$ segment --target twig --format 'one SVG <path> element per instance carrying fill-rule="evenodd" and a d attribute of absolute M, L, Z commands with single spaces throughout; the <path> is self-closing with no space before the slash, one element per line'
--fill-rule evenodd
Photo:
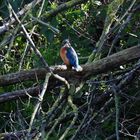
<path fill-rule="evenodd" d="M 27 40 L 27 43 L 21 58 L 21 60 L 19 64 L 19 71 L 21 71 L 24 60 L 24 59 L 28 52 L 29 48 L 28 44 L 29 45 L 28 41 Z"/>
<path fill-rule="evenodd" d="M 48 140 L 48 139 L 50 135 L 54 130 L 55 128 L 62 119 L 63 118 L 66 116 L 66 112 L 68 108 L 68 106 L 66 106 L 64 110 L 60 116 L 56 119 L 54 124 L 47 134 L 48 135 L 44 138 L 47 140 Z"/>
<path fill-rule="evenodd" d="M 62 135 L 59 139 L 59 140 L 63 140 L 66 136 L 72 127 L 75 123 L 77 119 L 78 115 L 78 109 L 75 104 L 73 104 L 72 98 L 70 94 L 68 97 L 68 102 L 69 104 L 72 108 L 74 113 L 74 117 L 70 124 Z"/>
<path fill-rule="evenodd" d="M 35 0 L 33 1 L 27 5 L 25 5 L 23 9 L 17 13 L 17 16 L 20 17 L 22 16 L 29 10 L 34 6 L 41 2 L 43 0 Z M 1 26 L 0 27 L 0 34 L 1 34 L 6 31 L 7 31 L 10 26 L 11 25 L 16 21 L 15 18 L 11 17 L 10 20 L 11 21 L 9 21 L 3 25 Z"/>
<path fill-rule="evenodd" d="M 75 133 L 72 137 L 71 140 L 75 140 L 80 132 L 83 126 L 87 120 L 87 119 L 89 116 L 91 109 L 91 103 L 92 105 L 94 94 L 95 88 L 94 86 L 93 92 L 92 94 L 90 90 L 90 96 L 89 94 L 88 98 L 87 104 L 88 102 L 88 108 L 86 114 L 85 114 L 83 119 Z"/>
<path fill-rule="evenodd" d="M 47 89 L 48 83 L 48 81 L 51 75 L 51 73 L 47 73 L 45 79 L 43 86 L 43 88 L 40 95 L 39 94 L 39 99 L 34 109 L 34 111 L 31 118 L 29 127 L 28 134 L 30 135 L 33 125 L 34 120 L 37 113 L 43 100 L 43 98 Z"/>
<path fill-rule="evenodd" d="M 107 100 L 103 106 L 102 108 L 101 106 L 101 109 L 95 113 L 96 112 L 93 112 L 92 117 L 83 125 L 81 129 L 84 130 L 84 128 L 85 128 L 90 125 L 93 121 L 99 114 L 100 113 L 104 110 L 112 103 L 113 99 L 114 98 L 109 98 L 111 99 Z M 102 124 L 106 119 L 105 117 L 102 121 Z M 109 115 L 108 117 L 110 117 Z"/>
<path fill-rule="evenodd" d="M 44 18 L 45 16 L 48 20 L 48 18 L 56 16 L 57 14 L 61 12 L 70 8 L 79 4 L 85 3 L 89 0 L 70 0 L 72 1 L 65 2 L 65 3 L 60 5 L 56 8 L 51 10 L 44 14 Z"/>
<path fill-rule="evenodd" d="M 115 16 L 120 7 L 124 0 L 120 1 L 121 0 L 115 0 L 111 2 L 108 6 L 107 15 L 105 21 L 104 27 L 101 35 L 97 43 L 96 44 L 97 51 L 96 55 L 95 52 L 91 52 L 93 53 L 90 55 L 87 63 L 89 63 L 93 61 L 94 60 L 98 60 L 100 57 L 103 46 L 104 43 L 107 37 L 111 26 L 115 18 Z"/>
<path fill-rule="evenodd" d="M 0 49 L 1 49 L 5 46 L 10 43 L 13 37 L 13 35 L 11 34 L 9 35 L 4 38 L 3 39 L 0 43 Z"/>
<path fill-rule="evenodd" d="M 121 33 L 127 25 L 129 22 L 132 16 L 132 13 L 130 13 L 125 21 L 125 23 L 124 21 L 120 28 L 116 36 L 115 37 L 115 38 L 112 43 L 108 53 L 108 57 L 110 55 L 114 46 L 121 34 Z"/>
<path fill-rule="evenodd" d="M 41 91 L 41 86 L 36 86 L 38 87 L 32 87 L 27 89 L 19 90 L 11 92 L 8 92 L 0 95 L 0 103 L 7 102 L 12 100 L 16 100 L 16 99 L 28 97 L 33 96 L 34 97 L 38 96 L 40 89 Z"/>
<path fill-rule="evenodd" d="M 41 15 L 42 14 L 45 3 L 45 0 L 43 0 L 41 6 L 41 7 L 37 16 L 39 18 Z"/>
<path fill-rule="evenodd" d="M 114 26 L 113 29 L 116 28 L 117 25 L 120 24 L 120 23 L 124 18 L 128 13 L 129 15 L 129 11 L 130 12 L 134 5 L 137 0 L 133 0 L 132 2 L 126 11 L 122 16 L 117 22 Z"/>
<path fill-rule="evenodd" d="M 28 52 L 29 48 L 29 42 L 28 40 L 23 54 L 19 65 L 19 71 L 20 71 L 25 57 Z M 46 0 L 43 0 L 40 10 L 37 17 L 39 18 L 40 17 L 43 10 L 44 5 L 45 1 Z M 30 36 L 31 38 L 32 34 L 34 31 L 36 27 L 36 25 L 32 28 Z"/>
<path fill-rule="evenodd" d="M 61 92 L 59 98 L 57 98 L 57 99 L 52 106 L 48 111 L 48 112 L 44 114 L 45 118 L 45 121 L 43 121 L 43 124 L 41 128 L 42 136 L 43 139 L 45 135 L 44 132 L 46 130 L 43 130 L 49 126 L 51 121 L 55 118 L 58 112 L 58 111 L 62 110 L 63 107 L 66 101 L 68 95 L 67 94 L 68 90 L 67 92 L 68 89 L 66 85 L 65 88 L 62 93 Z M 49 137 L 48 135 L 47 137 Z"/>
<path fill-rule="evenodd" d="M 57 99 L 49 110 L 44 114 L 45 116 L 46 121 L 44 122 L 46 123 L 45 127 L 47 127 L 50 121 L 52 121 L 52 119 L 56 116 L 58 108 L 59 110 L 62 109 L 64 104 L 65 104 L 68 94 L 67 93 L 69 88 L 68 88 L 66 84 L 65 88 L 62 93 L 61 92 L 59 98 L 57 98 Z M 69 84 L 68 85 L 69 87 Z"/>
<path fill-rule="evenodd" d="M 116 116 L 115 128 L 116 132 L 116 139 L 119 140 L 120 140 L 119 133 L 119 102 L 118 91 L 116 91 L 116 88 L 118 88 L 114 85 L 112 85 L 112 88 L 111 88 L 114 93 L 115 98 L 115 102 Z"/>
<path fill-rule="evenodd" d="M 44 25 L 50 29 L 55 33 L 59 34 L 60 32 L 58 29 L 47 23 L 46 23 L 39 19 L 35 17 L 31 16 L 32 19 L 37 22 L 43 25 Z"/>
<path fill-rule="evenodd" d="M 80 32 L 78 29 L 76 29 L 72 26 L 71 25 L 65 18 L 62 18 L 63 21 L 74 31 L 80 36 L 81 36 L 91 41 L 92 43 L 96 43 L 97 42 L 90 37 L 89 36 L 91 35 Z M 83 59 L 88 59 L 88 57 L 84 57 Z M 80 59 L 80 58 L 79 57 L 79 59 Z"/>
<path fill-rule="evenodd" d="M 62 77 L 57 74 L 54 74 L 53 72 L 53 76 L 57 79 L 58 79 L 63 82 L 64 82 L 67 87 L 68 90 L 70 87 L 69 83 L 68 82 L 65 78 Z"/>
<path fill-rule="evenodd" d="M 55 113 L 57 109 L 62 109 L 63 106 L 66 100 L 65 101 L 66 95 L 65 93 L 62 93 L 58 99 L 57 97 L 57 99 L 49 110 L 44 114 L 46 120 L 45 124 L 46 123 L 45 127 L 47 127 L 50 120 L 51 122 L 54 117 L 55 117 L 56 113 Z"/>
<path fill-rule="evenodd" d="M 119 133 L 121 133 L 126 136 L 128 136 L 132 138 L 136 138 L 136 136 L 134 135 L 129 134 L 122 131 L 119 131 Z"/>
<path fill-rule="evenodd" d="M 125 22 L 122 23 L 120 28 L 116 36 L 111 45 L 111 47 L 108 54 L 109 56 L 111 52 L 114 46 L 114 45 L 120 36 L 120 35 L 122 31 L 123 29 L 124 31 L 124 29 L 129 22 L 132 16 L 132 14 L 135 12 L 131 12 L 130 14 L 130 12 L 132 9 L 136 1 L 137 0 L 133 0 L 132 2 L 125 13 L 124 14 L 116 23 L 113 27 L 114 28 L 111 28 L 110 32 L 109 30 L 108 37 L 109 35 L 110 34 L 114 31 L 112 30 L 116 30 L 115 29 L 121 22 L 125 17 L 126 15 L 127 17 L 125 21 Z"/>
<path fill-rule="evenodd" d="M 42 56 L 38 49 L 36 47 L 34 43 L 28 33 L 24 26 L 21 22 L 16 14 L 13 9 L 11 5 L 10 6 L 10 2 L 9 5 L 12 11 L 14 17 L 21 26 L 22 29 L 26 37 L 31 45 L 31 46 L 36 54 L 39 58 L 45 67 L 48 71 L 51 71 L 48 65 L 45 60 Z"/>

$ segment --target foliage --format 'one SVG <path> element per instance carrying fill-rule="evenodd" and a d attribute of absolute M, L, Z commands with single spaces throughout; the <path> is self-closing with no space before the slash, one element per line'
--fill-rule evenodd
<path fill-rule="evenodd" d="M 84 64 L 88 61 L 90 63 L 95 60 L 98 55 L 98 59 L 102 58 L 122 50 L 139 44 L 140 38 L 140 22 L 140 15 L 137 9 L 139 4 L 136 0 L 131 9 L 129 9 L 132 4 L 131 0 L 123 3 L 123 0 L 112 0 L 106 4 L 101 1 L 96 1 L 90 0 L 85 3 L 79 4 L 58 13 L 46 19 L 47 11 L 54 9 L 67 1 L 63 0 L 49 1 L 45 1 L 43 6 L 43 2 L 33 6 L 26 15 L 19 17 L 31 37 L 37 48 L 45 59 L 49 66 L 60 65 L 63 63 L 59 55 L 59 51 L 63 40 L 69 38 L 72 45 L 75 49 L 79 56 L 80 64 Z M 70 139 L 74 136 L 76 136 L 76 132 L 85 117 L 85 122 L 81 129 L 81 133 L 77 133 L 77 140 L 86 139 L 94 139 L 98 140 L 107 138 L 115 134 L 115 115 L 116 111 L 115 108 L 114 93 L 110 90 L 114 84 L 119 85 L 127 72 L 129 73 L 135 66 L 136 61 L 119 69 L 115 69 L 114 71 L 92 77 L 83 83 L 82 87 L 79 92 L 73 95 L 73 103 L 78 107 L 78 118 L 66 136 L 66 139 Z M 22 30 L 21 25 L 16 22 L 13 23 L 5 33 L 1 34 L 0 39 L 0 74 L 2 75 L 23 70 L 29 70 L 35 68 L 39 68 L 43 66 L 27 39 Z M 69 127 L 76 112 L 73 112 L 74 109 L 69 105 L 64 102 L 59 103 L 59 106 L 63 105 L 63 107 L 57 109 L 51 114 L 48 113 L 55 102 L 63 93 L 63 86 L 61 82 L 57 82 L 55 87 L 47 91 L 43 101 L 42 106 L 37 115 L 34 124 L 34 128 L 38 128 L 45 138 L 47 134 L 41 131 L 51 132 L 49 131 L 59 118 L 60 119 L 50 135 L 49 140 L 59 139 Z M 38 98 L 28 96 L 28 98 L 5 103 L 4 102 L 0 108 L 0 133 L 9 132 L 17 132 L 28 129 L 32 113 Z M 139 76 L 138 76 L 122 90 L 117 90 L 120 97 L 119 120 L 120 124 L 118 129 L 122 132 L 122 138 L 125 138 L 125 134 L 130 131 L 134 139 L 138 130 L 138 115 L 140 117 L 139 100 L 137 100 L 139 92 L 140 82 Z M 38 79 L 35 81 L 24 82 L 10 86 L 0 86 L 0 94 L 36 86 L 37 85 L 42 85 L 43 81 Z M 0 26 L 11 21 L 13 15 L 8 5 L 8 1 L 0 0 Z M 16 14 L 33 0 L 9 0 Z M 94 104 L 97 98 L 108 92 L 111 94 L 112 100 L 110 99 Z M 42 24 L 31 17 L 36 17 L 49 25 Z M 65 113 L 62 117 L 60 113 L 64 112 L 66 106 L 69 106 Z M 71 84 L 80 86 L 81 83 L 75 84 L 73 80 Z M 46 119 L 48 114 L 51 115 L 53 119 L 50 118 Z M 48 126 L 44 127 L 44 121 Z M 127 139 L 132 136 L 128 135 Z M 41 10 L 41 15 L 38 14 Z M 38 137 L 39 134 L 33 137 Z M 126 13 L 123 19 L 122 18 L 125 13 Z M 56 32 L 57 29 L 60 32 Z M 21 64 L 21 70 L 19 68 Z M 94 119 L 89 122 L 92 118 Z M 127 130 L 122 130 L 126 128 Z"/>

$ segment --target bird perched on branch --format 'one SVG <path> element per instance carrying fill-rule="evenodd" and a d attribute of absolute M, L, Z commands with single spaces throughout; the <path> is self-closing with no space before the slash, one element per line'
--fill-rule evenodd
<path fill-rule="evenodd" d="M 72 69 L 73 68 L 77 71 L 82 71 L 82 67 L 79 65 L 79 62 L 77 54 L 71 45 L 68 39 L 67 39 L 65 40 L 64 40 L 62 44 L 63 44 L 63 45 L 60 50 L 60 55 L 64 63 L 66 64 L 67 68 L 68 69 Z"/>

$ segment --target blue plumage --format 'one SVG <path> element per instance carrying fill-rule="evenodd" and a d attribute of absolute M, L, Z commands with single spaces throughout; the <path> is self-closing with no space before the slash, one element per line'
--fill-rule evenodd
<path fill-rule="evenodd" d="M 72 67 L 77 71 L 82 71 L 82 68 L 79 64 L 78 56 L 76 52 L 72 47 L 68 39 L 67 39 L 62 43 L 64 44 L 60 50 L 60 55 L 63 61 L 67 66 L 67 68 L 72 68 Z"/>
<path fill-rule="evenodd" d="M 66 55 L 69 60 L 69 62 L 75 69 L 78 68 L 79 62 L 78 61 L 78 57 L 75 51 L 72 47 L 71 47 L 67 49 L 67 51 Z"/>

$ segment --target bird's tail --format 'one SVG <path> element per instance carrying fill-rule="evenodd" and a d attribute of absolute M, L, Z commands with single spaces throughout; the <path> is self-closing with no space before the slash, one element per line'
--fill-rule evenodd
<path fill-rule="evenodd" d="M 78 72 L 79 72 L 83 70 L 83 68 L 79 65 L 74 69 Z"/>

